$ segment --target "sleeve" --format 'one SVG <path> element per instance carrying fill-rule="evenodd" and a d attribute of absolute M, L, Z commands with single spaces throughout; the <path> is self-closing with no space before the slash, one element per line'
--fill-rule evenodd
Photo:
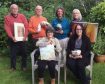
<path fill-rule="evenodd" d="M 57 52 L 61 52 L 62 49 L 60 45 L 59 40 L 55 38 L 55 51 Z"/>
<path fill-rule="evenodd" d="M 67 46 L 67 57 L 68 57 L 70 53 L 71 55 L 71 49 L 72 51 L 71 47 L 73 46 L 72 43 L 72 38 L 69 38 L 69 40 Z"/>
<path fill-rule="evenodd" d="M 28 27 L 28 22 L 25 16 L 23 14 L 22 19 L 23 17 L 23 21 L 25 28 L 25 32 L 24 37 L 26 38 L 28 35 L 28 29 L 29 25 Z"/>
<path fill-rule="evenodd" d="M 55 21 L 56 20 L 52 20 L 51 24 L 55 31 L 56 26 Z"/>
<path fill-rule="evenodd" d="M 44 38 L 42 38 L 40 39 L 36 42 L 36 46 L 39 47 L 43 47 L 47 46 L 47 41 L 46 43 Z"/>
<path fill-rule="evenodd" d="M 85 48 L 82 53 L 83 57 L 88 58 L 90 58 L 91 44 L 90 39 L 88 37 L 85 41 Z"/>
<path fill-rule="evenodd" d="M 11 28 L 9 20 L 8 20 L 6 16 L 4 19 L 4 28 L 8 36 L 8 37 L 13 38 L 13 36 L 10 26 Z"/>
<path fill-rule="evenodd" d="M 33 25 L 32 16 L 29 21 L 29 28 L 28 29 L 30 33 L 35 33 L 34 29 L 32 23 Z"/>
<path fill-rule="evenodd" d="M 65 27 L 63 31 L 64 31 L 64 34 L 69 34 L 70 30 L 70 24 L 68 20 L 66 19 L 64 22 L 64 27 Z"/>

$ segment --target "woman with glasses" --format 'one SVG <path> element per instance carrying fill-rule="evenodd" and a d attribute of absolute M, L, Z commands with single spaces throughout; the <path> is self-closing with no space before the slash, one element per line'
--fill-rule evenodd
<path fill-rule="evenodd" d="M 87 78 L 85 68 L 90 62 L 91 55 L 90 54 L 91 46 L 89 38 L 86 36 L 84 29 L 82 24 L 77 24 L 75 28 L 74 33 L 69 40 L 67 48 L 67 62 L 66 62 L 68 69 L 72 71 L 75 76 L 83 83 L 80 84 L 89 84 L 89 78 Z"/>

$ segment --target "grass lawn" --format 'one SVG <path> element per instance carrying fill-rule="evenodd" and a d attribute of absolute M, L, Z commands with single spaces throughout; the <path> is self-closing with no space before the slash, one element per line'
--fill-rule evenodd
<path fill-rule="evenodd" d="M 20 68 L 20 60 L 18 57 L 17 64 L 17 70 L 13 72 L 11 71 L 10 71 L 9 67 L 10 65 L 9 60 L 10 62 L 9 57 L 10 56 L 1 56 L 1 53 L 0 55 L 0 84 L 32 84 L 31 79 L 31 67 L 30 58 L 28 61 L 28 70 L 25 72 L 21 71 Z M 105 63 L 94 63 L 93 72 L 93 79 L 92 83 L 93 82 L 92 84 L 105 84 Z M 71 73 L 70 75 L 68 70 L 67 79 L 67 84 L 78 84 L 78 82 L 72 74 Z M 63 82 L 63 73 L 61 76 L 61 84 L 65 84 Z M 45 80 L 49 80 L 49 79 L 48 75 L 46 78 L 45 76 Z M 47 83 L 46 83 L 44 84 L 49 84 Z"/>

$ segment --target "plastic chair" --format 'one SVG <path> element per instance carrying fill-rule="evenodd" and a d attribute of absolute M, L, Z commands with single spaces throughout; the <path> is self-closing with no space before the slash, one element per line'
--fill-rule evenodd
<path fill-rule="evenodd" d="M 35 71 L 38 67 L 37 62 L 34 61 L 34 53 L 35 53 L 37 49 L 36 49 L 30 54 L 31 56 L 32 68 L 32 84 L 36 84 L 35 79 L 35 72 L 34 74 Z M 56 68 L 56 69 L 58 72 L 58 84 L 60 84 L 60 55 L 62 54 L 58 53 L 57 59 L 58 63 L 55 68 Z M 46 65 L 46 67 L 47 67 L 47 66 Z"/>
<path fill-rule="evenodd" d="M 89 75 L 91 79 L 92 79 L 92 73 L 93 63 L 94 53 L 92 51 L 91 54 L 90 65 L 86 66 L 86 70 L 89 71 Z M 64 78 L 65 84 L 66 84 L 67 81 L 66 76 L 66 66 L 65 64 L 65 69 Z M 92 84 L 92 80 L 91 81 L 90 79 L 90 84 Z"/>
<path fill-rule="evenodd" d="M 92 79 L 92 74 L 93 62 L 94 54 L 95 53 L 91 52 L 91 56 L 90 65 L 86 66 L 86 70 L 89 71 L 89 75 L 91 79 Z M 92 80 L 91 81 L 90 79 L 90 84 L 92 84 Z"/>

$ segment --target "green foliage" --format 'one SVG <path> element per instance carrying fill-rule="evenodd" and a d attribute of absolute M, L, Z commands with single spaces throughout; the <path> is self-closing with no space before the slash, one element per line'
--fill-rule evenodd
<path fill-rule="evenodd" d="M 8 8 L 7 10 L 6 6 L 2 6 L 1 8 L 0 6 L 0 15 L 1 13 L 0 18 L 0 47 L 2 48 L 7 46 L 6 41 L 7 37 L 6 39 L 6 34 L 4 30 L 4 17 L 8 12 Z"/>
<path fill-rule="evenodd" d="M 94 22 L 98 22 L 99 24 L 99 30 L 96 43 L 95 44 L 93 48 L 93 51 L 97 54 L 105 54 L 105 1 L 98 3 L 98 5 L 92 8 L 91 7 L 90 15 L 89 16 L 91 21 Z"/>
<path fill-rule="evenodd" d="M 96 42 L 93 47 L 93 52 L 99 55 L 101 55 L 105 54 L 105 40 L 104 36 L 105 36 L 102 32 L 102 31 L 101 29 L 98 33 L 97 41 Z"/>
<path fill-rule="evenodd" d="M 94 22 L 98 22 L 100 26 L 101 25 L 105 25 L 105 1 L 98 3 L 98 5 L 92 8 L 90 12 L 90 16 L 89 14 L 90 17 L 90 20 Z"/>
<path fill-rule="evenodd" d="M 17 60 L 17 70 L 13 72 L 14 71 L 10 71 L 9 67 L 10 65 L 10 61 L 9 57 L 4 56 L 0 55 L 0 84 L 32 84 L 31 71 L 31 64 L 29 63 L 32 63 L 28 61 L 28 70 L 25 72 L 21 71 L 20 68 L 20 60 L 18 56 Z M 105 63 L 94 63 L 93 70 L 92 80 L 92 84 L 105 84 Z M 71 71 L 67 70 L 67 84 L 80 84 L 78 80 L 77 81 L 75 77 L 73 77 L 73 74 L 69 72 Z M 45 73 L 45 84 L 49 84 L 50 78 L 50 76 L 48 70 L 46 70 Z M 61 71 L 61 77 L 60 84 L 64 84 L 63 75 L 63 68 Z M 36 79 L 36 83 L 38 84 L 38 81 L 37 70 L 35 74 Z M 57 76 L 56 78 L 56 83 L 57 81 Z"/>
<path fill-rule="evenodd" d="M 4 16 L 7 15 L 10 4 L 14 3 L 18 4 L 20 8 L 19 11 L 19 12 L 24 14 L 27 17 L 28 21 L 30 17 L 34 15 L 34 9 L 36 6 L 37 5 L 41 5 L 43 8 L 43 16 L 45 16 L 48 20 L 50 23 L 54 17 L 55 19 L 55 12 L 57 7 L 64 7 L 65 11 L 65 18 L 66 16 L 69 20 L 73 19 L 71 17 L 72 11 L 74 8 L 78 8 L 82 13 L 83 16 L 86 20 L 86 17 L 88 21 L 91 18 L 87 18 L 88 13 L 89 15 L 90 8 L 96 5 L 99 1 L 99 0 L 11 0 L 12 1 L 8 0 L 1 0 L 0 3 L 3 5 L 0 5 L 0 47 L 3 48 L 7 47 L 7 42 L 6 44 L 7 36 L 4 30 Z M 103 23 L 104 25 L 105 20 L 104 22 L 105 16 L 104 11 L 102 11 L 104 12 L 100 14 L 100 16 L 97 13 L 95 16 L 95 14 L 92 10 L 91 14 L 92 12 L 92 19 L 91 21 L 95 20 L 93 21 L 97 22 L 96 21 L 99 22 L 99 20 L 97 21 L 97 16 L 99 16 L 98 18 L 100 18 L 101 15 L 103 14 L 104 17 L 101 18 Z M 102 9 L 100 8 L 99 7 L 98 11 L 97 10 L 96 8 L 95 11 L 96 12 L 100 11 L 99 9 Z M 103 27 L 103 32 L 105 32 L 105 27 Z M 103 6 L 102 7 L 103 8 L 102 10 L 105 10 L 105 8 L 104 8 L 105 6 Z M 100 0 L 100 1 L 104 1 L 102 0 Z M 94 3 L 94 4 L 91 3 L 95 2 Z"/>

